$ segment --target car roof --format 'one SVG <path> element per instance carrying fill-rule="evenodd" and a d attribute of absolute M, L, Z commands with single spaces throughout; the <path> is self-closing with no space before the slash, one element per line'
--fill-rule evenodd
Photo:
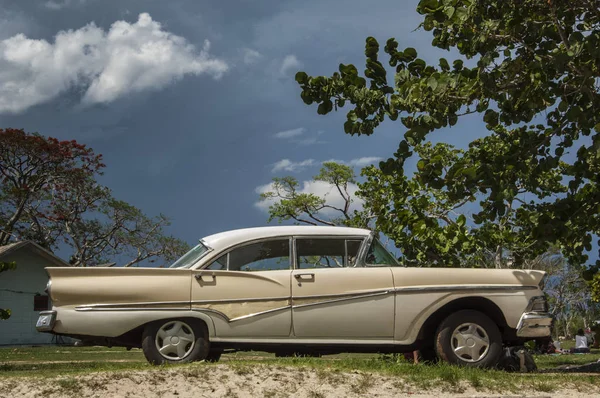
<path fill-rule="evenodd" d="M 201 241 L 208 246 L 216 251 L 225 249 L 232 246 L 249 241 L 260 239 L 284 236 L 318 235 L 325 236 L 358 236 L 362 237 L 370 235 L 371 231 L 367 229 L 344 227 L 322 226 L 272 226 L 268 227 L 261 227 L 240 229 L 223 232 L 204 237 Z"/>

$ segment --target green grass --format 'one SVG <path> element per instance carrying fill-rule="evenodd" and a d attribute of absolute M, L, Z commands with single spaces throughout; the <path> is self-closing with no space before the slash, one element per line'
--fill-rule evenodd
<path fill-rule="evenodd" d="M 482 391 L 496 391 L 518 393 L 525 388 L 545 393 L 567 386 L 587 390 L 600 391 L 600 376 L 572 373 L 547 373 L 559 366 L 568 365 L 586 364 L 600 359 L 600 350 L 593 350 L 592 354 L 552 356 L 548 355 L 535 357 L 538 368 L 544 372 L 533 374 L 523 374 L 507 373 L 502 371 L 461 368 L 444 364 L 430 365 L 422 364 L 414 365 L 404 360 L 402 356 L 365 354 L 343 354 L 318 358 L 277 358 L 269 354 L 256 352 L 225 354 L 219 364 L 199 363 L 164 367 L 188 374 L 200 374 L 211 367 L 227 365 L 238 375 L 254 374 L 257 368 L 267 367 L 271 369 L 291 367 L 314 370 L 320 380 L 334 384 L 344 379 L 344 373 L 361 373 L 350 388 L 357 393 L 367 392 L 374 381 L 372 374 L 378 374 L 395 378 L 399 391 L 412 391 L 416 388 L 424 390 L 434 387 L 441 387 L 446 391 L 461 392 L 468 386 Z M 73 376 L 98 372 L 113 372 L 115 376 L 124 371 L 148 370 L 160 372 L 164 369 L 150 366 L 139 349 L 127 350 L 120 348 L 88 347 L 34 347 L 30 348 L 0 348 L 0 378 L 25 377 L 43 378 L 52 377 L 62 379 L 60 388 L 76 392 Z"/>

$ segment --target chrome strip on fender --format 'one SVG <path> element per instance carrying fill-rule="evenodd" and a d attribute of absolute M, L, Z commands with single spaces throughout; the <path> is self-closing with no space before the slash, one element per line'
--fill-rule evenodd
<path fill-rule="evenodd" d="M 201 312 L 211 312 L 216 314 L 222 317 L 229 322 L 233 322 L 253 317 L 261 315 L 275 312 L 288 309 L 292 306 L 288 306 L 280 307 L 263 311 L 233 318 L 230 318 L 225 314 L 217 310 L 212 309 L 208 308 L 193 308 L 192 311 Z"/>
<path fill-rule="evenodd" d="M 237 317 L 235 318 L 229 319 L 229 322 L 232 322 L 249 318 L 270 313 L 277 312 L 282 310 L 286 310 L 291 308 L 292 307 L 288 305 L 288 306 L 271 309 L 259 312 L 246 315 Z"/>
<path fill-rule="evenodd" d="M 161 308 L 156 306 L 163 305 L 183 305 L 190 306 L 190 301 L 163 301 L 161 302 L 142 302 L 126 303 L 92 304 L 88 304 L 82 305 L 75 307 L 75 311 L 106 310 L 118 310 L 124 307 L 132 307 L 151 310 L 154 309 L 172 309 L 165 307 Z"/>
<path fill-rule="evenodd" d="M 351 295 L 345 294 L 349 297 L 343 297 L 336 299 L 316 302 L 312 303 L 300 304 L 291 306 L 293 309 L 325 304 L 333 303 L 364 298 L 379 296 L 386 295 L 394 292 L 392 290 L 381 291 L 376 293 L 372 293 L 355 295 Z M 311 296 L 304 296 L 295 299 L 311 298 Z M 318 297 L 317 295 L 312 297 Z"/>
<path fill-rule="evenodd" d="M 101 311 L 190 311 L 190 308 L 182 308 L 160 307 L 119 307 L 109 308 L 97 307 L 79 306 L 81 307 L 76 307 L 76 311 L 82 312 Z"/>
<path fill-rule="evenodd" d="M 394 291 L 400 293 L 426 293 L 437 292 L 460 291 L 510 291 L 533 290 L 539 289 L 537 286 L 506 285 L 454 285 L 452 286 L 431 286 L 409 287 L 403 287 L 395 288 Z"/>

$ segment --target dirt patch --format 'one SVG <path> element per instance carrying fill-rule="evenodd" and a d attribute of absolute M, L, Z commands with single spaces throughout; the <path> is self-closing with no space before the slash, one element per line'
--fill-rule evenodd
<path fill-rule="evenodd" d="M 213 366 L 194 366 L 171 369 L 155 369 L 143 371 L 127 371 L 100 373 L 79 376 L 48 378 L 20 378 L 0 379 L 0 397 L 12 398 L 21 397 L 142 397 L 146 398 L 161 397 L 195 398 L 200 397 L 257 397 L 280 398 L 286 397 L 303 398 L 348 397 L 498 397 L 581 397 L 581 392 L 574 390 L 556 390 L 551 392 L 533 391 L 520 391 L 518 395 L 513 393 L 501 393 L 475 389 L 465 383 L 429 387 L 425 390 L 398 377 L 360 372 L 342 372 L 330 370 L 262 365 L 233 364 L 223 365 Z M 586 396 L 600 396 L 600 391 L 589 391 Z"/>

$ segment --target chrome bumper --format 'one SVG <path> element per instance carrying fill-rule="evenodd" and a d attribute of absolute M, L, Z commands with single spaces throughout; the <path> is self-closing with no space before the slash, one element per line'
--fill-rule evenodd
<path fill-rule="evenodd" d="M 44 311 L 40 312 L 39 317 L 36 323 L 36 328 L 38 332 L 48 332 L 53 330 L 56 319 L 57 312 L 53 310 L 50 311 Z"/>
<path fill-rule="evenodd" d="M 534 338 L 538 338 L 550 336 L 553 319 L 552 315 L 548 313 L 536 312 L 525 312 L 522 316 L 517 326 L 517 337 Z"/>

